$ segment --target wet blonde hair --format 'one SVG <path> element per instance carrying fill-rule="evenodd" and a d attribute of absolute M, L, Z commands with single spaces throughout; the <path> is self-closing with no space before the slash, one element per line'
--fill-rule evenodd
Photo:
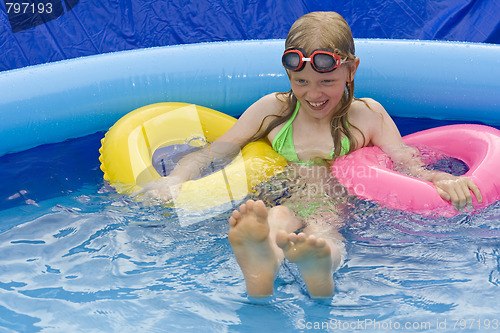
<path fill-rule="evenodd" d="M 299 18 L 291 27 L 285 42 L 285 50 L 296 48 L 302 48 L 308 54 L 312 53 L 315 49 L 328 49 L 332 50 L 343 58 L 354 61 L 355 57 L 355 49 L 353 37 L 349 26 L 340 14 L 333 12 L 311 12 Z"/>
<path fill-rule="evenodd" d="M 285 42 L 285 50 L 296 48 L 302 49 L 306 54 L 310 54 L 316 49 L 328 49 L 341 56 L 348 61 L 344 64 L 348 67 L 350 74 L 354 64 L 355 58 L 355 49 L 354 42 L 350 27 L 341 15 L 335 12 L 311 12 L 299 18 L 291 27 Z M 348 122 L 347 118 L 347 114 L 351 104 L 354 99 L 354 84 L 353 77 L 349 77 L 344 94 L 340 102 L 341 106 L 339 110 L 332 120 L 331 125 L 331 130 L 334 143 L 334 158 L 340 156 L 342 149 L 341 141 L 344 136 L 348 137 L 350 145 L 349 152 L 355 151 L 357 143 L 351 131 L 353 129 L 360 130 Z M 297 100 L 292 91 L 277 94 L 278 99 L 284 103 L 284 111 L 282 116 L 278 116 L 269 123 L 269 126 L 257 138 L 265 137 L 274 128 L 290 119 L 297 104 Z"/>

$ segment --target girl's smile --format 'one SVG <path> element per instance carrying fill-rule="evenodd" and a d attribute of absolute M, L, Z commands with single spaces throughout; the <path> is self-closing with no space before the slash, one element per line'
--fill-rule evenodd
<path fill-rule="evenodd" d="M 312 110 L 317 111 L 321 111 L 327 107 L 328 105 L 329 100 L 327 98 L 326 100 L 317 102 L 306 100 L 306 105 L 308 105 Z M 303 103 L 302 105 L 304 105 Z"/>
<path fill-rule="evenodd" d="M 324 106 L 328 100 L 321 102 L 316 102 L 308 101 L 308 102 L 312 107 L 317 108 Z"/>

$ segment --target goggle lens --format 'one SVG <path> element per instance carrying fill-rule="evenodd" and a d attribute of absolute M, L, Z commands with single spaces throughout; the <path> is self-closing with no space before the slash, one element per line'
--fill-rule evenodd
<path fill-rule="evenodd" d="M 314 67 L 318 70 L 323 71 L 333 70 L 337 63 L 333 56 L 323 53 L 318 53 L 312 58 Z"/>
<path fill-rule="evenodd" d="M 302 60 L 301 62 L 302 55 L 298 55 L 300 54 L 295 52 L 290 52 L 283 55 L 283 63 L 286 68 L 294 70 L 299 70 L 297 69 L 301 66 Z"/>

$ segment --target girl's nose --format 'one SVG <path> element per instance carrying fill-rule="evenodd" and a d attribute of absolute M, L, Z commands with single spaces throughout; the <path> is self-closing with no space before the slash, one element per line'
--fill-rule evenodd
<path fill-rule="evenodd" d="M 312 87 L 308 90 L 307 95 L 308 99 L 309 99 L 313 100 L 321 97 L 322 95 L 322 94 L 321 90 L 314 87 Z"/>

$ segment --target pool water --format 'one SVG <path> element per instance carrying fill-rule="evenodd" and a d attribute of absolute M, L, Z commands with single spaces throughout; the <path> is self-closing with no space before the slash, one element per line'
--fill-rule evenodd
<path fill-rule="evenodd" d="M 181 225 L 172 209 L 163 207 L 145 207 L 115 192 L 103 182 L 98 160 L 98 150 L 102 133 L 0 157 L 0 222 L 0 332 L 256 332 L 305 332 L 344 331 L 377 332 L 400 331 L 417 332 L 498 331 L 500 324 L 498 297 L 500 293 L 500 204 L 495 204 L 482 211 L 461 214 L 451 218 L 434 218 L 379 208 L 375 204 L 352 197 L 348 198 L 342 216 L 346 222 L 342 232 L 346 239 L 347 255 L 345 264 L 335 273 L 336 293 L 331 299 L 319 301 L 309 298 L 293 264 L 284 264 L 278 277 L 274 297 L 263 300 L 249 299 L 245 293 L 244 281 L 227 240 L 229 211 L 197 223 Z"/>

